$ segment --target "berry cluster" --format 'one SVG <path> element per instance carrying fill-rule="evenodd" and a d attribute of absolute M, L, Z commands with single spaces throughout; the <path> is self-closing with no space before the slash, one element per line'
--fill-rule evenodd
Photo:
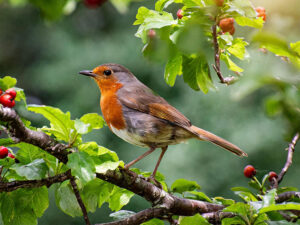
<path fill-rule="evenodd" d="M 251 165 L 247 165 L 244 169 L 244 176 L 248 178 L 253 178 L 256 174 L 256 169 Z M 268 179 L 271 183 L 274 177 L 276 180 L 278 177 L 277 173 L 273 171 L 271 171 L 271 173 L 270 171 L 268 175 Z"/>
<path fill-rule="evenodd" d="M 11 108 L 15 106 L 15 98 L 17 93 L 16 92 L 13 88 L 9 88 L 11 89 L 7 89 L 3 94 L 3 92 L 0 88 L 0 105 L 1 103 L 4 107 L 8 107 Z"/>
<path fill-rule="evenodd" d="M 9 152 L 7 148 L 3 146 L 0 146 L 0 159 L 5 159 L 3 158 L 9 157 L 13 159 L 15 159 L 15 156 Z"/>

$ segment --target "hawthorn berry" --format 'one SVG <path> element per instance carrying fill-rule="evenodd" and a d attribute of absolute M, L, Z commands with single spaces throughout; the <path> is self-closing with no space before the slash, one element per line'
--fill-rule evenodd
<path fill-rule="evenodd" d="M 9 157 L 13 159 L 15 159 L 15 156 L 13 154 L 9 153 L 8 153 L 7 157 Z"/>
<path fill-rule="evenodd" d="M 0 90 L 0 94 L 1 96 L 3 92 L 1 88 Z"/>
<path fill-rule="evenodd" d="M 155 30 L 151 29 L 147 32 L 149 33 L 147 34 L 150 39 L 153 39 L 156 35 L 156 34 Z"/>
<path fill-rule="evenodd" d="M 8 107 L 10 108 L 14 107 L 15 103 L 15 101 L 13 97 L 9 94 L 5 94 L 0 97 L 0 102 L 4 107 Z"/>
<path fill-rule="evenodd" d="M 255 168 L 251 165 L 247 165 L 244 169 L 244 176 L 248 178 L 253 178 L 251 177 L 255 176 L 256 172 Z"/>
<path fill-rule="evenodd" d="M 0 146 L 0 159 L 2 159 L 6 157 L 7 157 L 8 153 L 8 149 L 6 147 L 2 146 Z"/>
<path fill-rule="evenodd" d="M 233 35 L 235 31 L 234 24 L 234 19 L 232 18 L 225 18 L 221 20 L 220 19 L 219 26 L 224 33 L 228 32 L 232 35 Z"/>
<path fill-rule="evenodd" d="M 90 8 L 96 8 L 103 4 L 106 0 L 84 0 L 85 5 Z"/>
<path fill-rule="evenodd" d="M 220 7 L 223 6 L 224 0 L 215 0 L 216 5 Z"/>
<path fill-rule="evenodd" d="M 269 178 L 268 178 L 271 183 L 274 177 L 275 178 L 277 179 L 278 177 L 277 173 L 273 171 L 269 172 L 268 176 L 269 174 Z"/>
<path fill-rule="evenodd" d="M 258 17 L 262 17 L 263 20 L 266 21 L 266 13 L 265 8 L 261 7 L 259 7 L 255 8 L 255 9 Z"/>
<path fill-rule="evenodd" d="M 180 8 L 177 12 L 177 17 L 178 19 L 182 19 L 183 15 L 183 10 L 181 9 Z"/>
<path fill-rule="evenodd" d="M 6 90 L 5 93 L 11 95 L 14 100 L 17 94 L 15 90 L 16 89 L 10 88 Z"/>

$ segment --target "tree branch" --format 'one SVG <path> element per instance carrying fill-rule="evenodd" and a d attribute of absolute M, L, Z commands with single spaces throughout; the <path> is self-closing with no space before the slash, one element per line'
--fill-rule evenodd
<path fill-rule="evenodd" d="M 281 182 L 289 167 L 291 166 L 292 162 L 293 155 L 295 148 L 295 146 L 297 142 L 299 139 L 299 133 L 296 133 L 296 134 L 293 138 L 290 144 L 289 143 L 288 152 L 287 160 L 283 168 L 278 176 L 277 181 L 278 185 Z"/>
<path fill-rule="evenodd" d="M 300 199 L 300 192 L 290 191 L 289 192 L 285 192 L 281 194 L 280 194 L 277 196 L 275 198 L 276 203 L 281 203 L 289 200 L 293 198 L 297 198 Z"/>
<path fill-rule="evenodd" d="M 71 175 L 71 171 L 69 169 L 68 174 L 69 179 L 70 177 L 70 183 L 74 192 L 75 195 L 78 203 L 82 211 L 84 219 L 86 223 L 86 225 L 91 225 L 90 220 L 89 220 L 87 211 L 85 206 L 80 195 L 77 184 L 76 184 L 74 176 Z"/>
<path fill-rule="evenodd" d="M 10 136 L 12 136 L 14 141 L 21 142 L 25 142 L 39 147 L 55 157 L 61 161 L 61 162 L 66 163 L 68 158 L 67 157 L 68 153 L 66 145 L 57 142 L 52 138 L 48 135 L 42 132 L 38 131 L 33 131 L 26 127 L 15 110 L 5 107 L 0 107 L 0 120 L 6 122 L 7 122 L 7 126 L 8 130 Z"/>
<path fill-rule="evenodd" d="M 215 65 L 212 65 L 216 73 L 220 80 L 220 82 L 228 85 L 234 82 L 235 78 L 232 76 L 233 77 L 228 77 L 224 78 L 221 72 L 220 63 L 220 53 L 219 44 L 218 44 L 216 28 L 217 26 L 215 23 L 212 27 L 213 45 L 214 45 L 215 57 Z"/>
<path fill-rule="evenodd" d="M 116 221 L 112 222 L 99 224 L 94 224 L 97 225 L 139 225 L 144 222 L 148 221 L 154 218 L 158 218 L 163 216 L 167 214 L 167 210 L 163 208 L 151 208 L 144 210 L 133 215 L 123 220 Z"/>
<path fill-rule="evenodd" d="M 20 181 L 4 182 L 0 182 L 0 193 L 3 192 L 10 192 L 20 188 L 31 188 L 40 187 L 45 185 L 48 187 L 55 183 L 60 183 L 64 181 L 69 179 L 68 174 L 67 176 L 68 171 L 64 173 L 63 173 L 50 177 L 39 180 L 24 180 Z"/>

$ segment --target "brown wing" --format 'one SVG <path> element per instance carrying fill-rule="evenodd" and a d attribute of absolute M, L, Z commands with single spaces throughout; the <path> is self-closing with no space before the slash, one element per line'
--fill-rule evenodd
<path fill-rule="evenodd" d="M 182 127 L 187 127 L 191 126 L 191 122 L 181 113 L 175 108 L 169 104 L 166 100 L 159 96 L 154 94 L 154 92 L 146 86 L 137 80 L 122 87 L 117 93 L 118 97 L 122 104 L 123 104 L 129 108 L 134 109 L 168 121 Z"/>

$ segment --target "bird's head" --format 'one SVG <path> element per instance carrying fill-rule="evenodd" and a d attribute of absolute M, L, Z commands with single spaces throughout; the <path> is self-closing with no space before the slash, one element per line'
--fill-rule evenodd
<path fill-rule="evenodd" d="M 132 73 L 126 68 L 121 65 L 117 64 L 110 63 L 106 64 L 103 64 L 94 68 L 93 70 L 88 70 L 80 71 L 79 74 L 89 76 L 93 78 L 95 80 L 99 87 L 101 91 L 108 88 L 111 88 L 117 84 L 122 84 L 122 85 L 127 82 L 131 82 L 135 80 L 137 80 L 136 79 Z"/>

